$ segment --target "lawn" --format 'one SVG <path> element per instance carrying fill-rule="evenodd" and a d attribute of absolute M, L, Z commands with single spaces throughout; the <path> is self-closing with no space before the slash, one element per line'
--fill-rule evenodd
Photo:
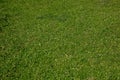
<path fill-rule="evenodd" d="M 120 80 L 120 0 L 0 0 L 0 80 Z"/>

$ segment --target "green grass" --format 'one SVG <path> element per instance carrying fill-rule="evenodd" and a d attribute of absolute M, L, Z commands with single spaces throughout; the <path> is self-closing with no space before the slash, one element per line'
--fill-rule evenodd
<path fill-rule="evenodd" d="M 120 0 L 0 0 L 0 80 L 120 80 Z"/>

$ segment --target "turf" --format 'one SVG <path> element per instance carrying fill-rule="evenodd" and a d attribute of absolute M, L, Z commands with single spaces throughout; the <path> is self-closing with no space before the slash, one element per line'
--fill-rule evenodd
<path fill-rule="evenodd" d="M 0 80 L 120 80 L 120 0 L 0 0 Z"/>

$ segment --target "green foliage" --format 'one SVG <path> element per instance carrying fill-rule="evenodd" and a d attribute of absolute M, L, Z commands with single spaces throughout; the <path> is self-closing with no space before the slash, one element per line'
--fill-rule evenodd
<path fill-rule="evenodd" d="M 120 15 L 119 17 L 120 11 L 120 0 L 0 0 L 0 79 L 3 80 L 120 80 Z"/>

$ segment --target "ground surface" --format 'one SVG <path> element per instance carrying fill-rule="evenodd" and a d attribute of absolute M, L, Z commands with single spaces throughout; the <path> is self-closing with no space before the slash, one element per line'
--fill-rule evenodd
<path fill-rule="evenodd" d="M 0 80 L 120 80 L 120 0 L 0 0 Z"/>

